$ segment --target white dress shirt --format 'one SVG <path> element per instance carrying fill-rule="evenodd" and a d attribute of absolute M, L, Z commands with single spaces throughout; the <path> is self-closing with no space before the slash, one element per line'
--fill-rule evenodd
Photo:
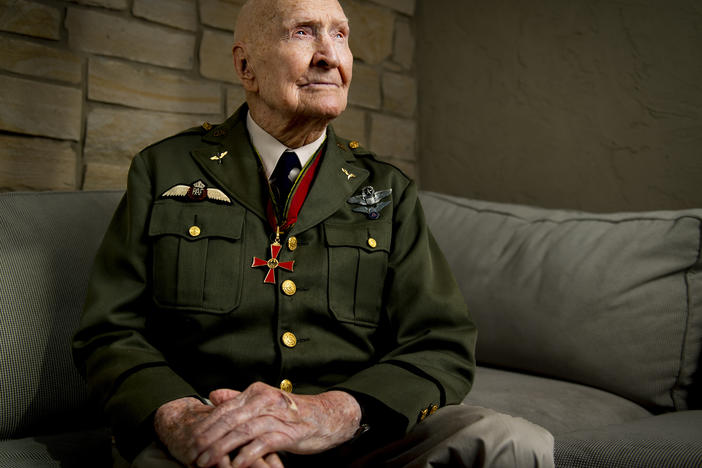
<path fill-rule="evenodd" d="M 314 155 L 324 142 L 326 137 L 326 132 L 312 143 L 296 148 L 289 148 L 277 140 L 258 125 L 252 118 L 249 111 L 247 114 L 247 129 L 251 138 L 252 143 L 262 161 L 267 178 L 270 179 L 272 173 L 281 155 L 287 150 L 294 151 L 297 155 L 303 168 L 312 156 Z"/>

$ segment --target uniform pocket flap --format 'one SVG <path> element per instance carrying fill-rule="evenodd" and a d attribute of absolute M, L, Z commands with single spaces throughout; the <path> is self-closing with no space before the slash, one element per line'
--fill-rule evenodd
<path fill-rule="evenodd" d="M 233 239 L 241 239 L 242 228 L 245 213 L 243 208 L 235 205 L 219 205 L 207 202 L 189 203 L 167 201 L 162 203 L 157 202 L 153 207 L 148 231 L 150 236 L 175 235 L 191 240 L 214 237 Z"/>
<path fill-rule="evenodd" d="M 392 228 L 389 223 L 374 222 L 360 225 L 356 224 L 351 225 L 343 224 L 324 224 L 327 247 L 353 247 L 360 248 L 369 252 L 382 251 L 389 252 L 391 246 Z"/>

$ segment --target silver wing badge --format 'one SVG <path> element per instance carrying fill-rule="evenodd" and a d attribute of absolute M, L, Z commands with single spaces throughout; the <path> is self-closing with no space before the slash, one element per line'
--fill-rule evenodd
<path fill-rule="evenodd" d="M 391 200 L 381 201 L 390 196 L 392 192 L 392 189 L 381 190 L 377 191 L 371 186 L 367 186 L 361 189 L 361 194 L 356 196 L 350 197 L 347 201 L 347 203 L 361 205 L 353 208 L 352 211 L 366 214 L 368 218 L 374 220 L 379 218 L 381 210 L 391 203 Z"/>
<path fill-rule="evenodd" d="M 160 198 L 168 198 L 172 197 L 179 198 L 185 197 L 189 201 L 198 201 L 209 200 L 227 204 L 231 204 L 231 199 L 219 189 L 210 187 L 208 188 L 202 180 L 198 180 L 189 185 L 179 184 L 172 187 L 161 194 Z"/>

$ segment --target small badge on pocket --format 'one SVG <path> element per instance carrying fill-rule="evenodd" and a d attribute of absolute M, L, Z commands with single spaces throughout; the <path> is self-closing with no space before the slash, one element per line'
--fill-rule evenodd
<path fill-rule="evenodd" d="M 230 204 L 232 203 L 230 198 L 219 189 L 211 187 L 208 188 L 202 180 L 198 180 L 189 185 L 179 184 L 172 187 L 161 194 L 160 198 L 184 198 L 189 201 L 199 201 L 208 200 L 221 203 Z"/>
<path fill-rule="evenodd" d="M 377 191 L 371 186 L 367 186 L 361 189 L 361 194 L 356 196 L 350 197 L 347 201 L 348 203 L 353 204 L 360 205 L 353 208 L 351 211 L 363 213 L 370 219 L 374 220 L 380 218 L 380 211 L 388 205 L 390 204 L 391 200 L 381 201 L 390 196 L 392 192 L 392 189 L 381 190 Z"/>

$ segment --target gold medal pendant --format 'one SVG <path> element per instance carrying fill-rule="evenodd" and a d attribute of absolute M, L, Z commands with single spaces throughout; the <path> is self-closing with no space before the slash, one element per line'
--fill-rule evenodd
<path fill-rule="evenodd" d="M 267 261 L 257 257 L 253 257 L 252 268 L 261 267 L 268 267 L 269 269 L 264 279 L 264 283 L 274 284 L 276 283 L 275 276 L 275 268 L 281 268 L 288 271 L 293 271 L 294 261 L 283 262 L 279 262 L 277 258 L 282 247 L 280 243 L 279 227 L 276 227 L 276 237 L 274 242 L 270 246 L 271 258 Z"/>

